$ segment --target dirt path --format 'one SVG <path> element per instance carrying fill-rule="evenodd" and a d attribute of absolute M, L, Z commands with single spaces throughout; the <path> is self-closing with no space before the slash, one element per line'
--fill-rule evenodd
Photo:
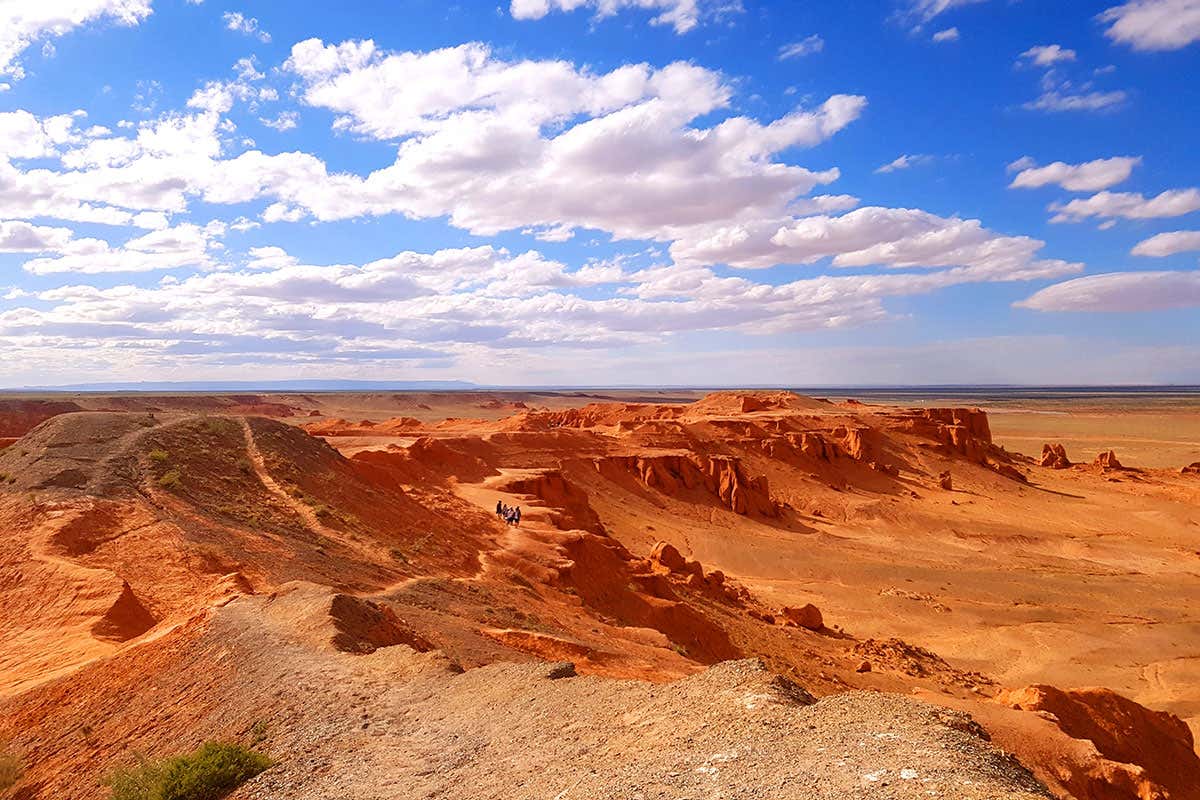
<path fill-rule="evenodd" d="M 343 538 L 340 533 L 324 525 L 311 507 L 293 497 L 275 481 L 267 469 L 264 458 L 258 446 L 247 418 L 243 417 L 239 420 L 245 437 L 247 457 L 262 485 L 283 504 L 299 516 L 312 531 L 323 536 L 339 540 Z"/>

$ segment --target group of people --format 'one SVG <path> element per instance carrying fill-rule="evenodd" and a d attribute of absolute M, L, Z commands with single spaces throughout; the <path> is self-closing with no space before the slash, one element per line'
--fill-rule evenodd
<path fill-rule="evenodd" d="M 503 519 L 508 525 L 519 526 L 521 517 L 521 511 L 519 507 L 511 507 L 498 500 L 496 507 L 496 512 L 497 516 Z"/>

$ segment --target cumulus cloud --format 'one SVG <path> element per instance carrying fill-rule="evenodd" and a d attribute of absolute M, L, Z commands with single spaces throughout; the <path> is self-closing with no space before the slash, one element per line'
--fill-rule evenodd
<path fill-rule="evenodd" d="M 930 155 L 917 154 L 911 155 L 905 154 L 898 157 L 892 161 L 877 168 L 875 172 L 879 174 L 885 174 L 907 169 L 916 166 L 932 163 L 934 157 Z"/>
<path fill-rule="evenodd" d="M 73 237 L 73 233 L 70 229 L 58 227 L 36 226 L 24 221 L 0 221 L 0 253 L 31 253 L 62 250 Z"/>
<path fill-rule="evenodd" d="M 786 60 L 805 56 L 821 52 L 824 48 L 825 42 L 821 36 L 814 34 L 799 41 L 788 44 L 781 47 L 778 54 L 778 60 Z"/>
<path fill-rule="evenodd" d="M 1083 277 L 1046 287 L 1025 300 L 1018 302 L 1016 306 L 1040 311 L 1105 312 L 1141 312 L 1200 306 L 1200 271 L 1157 271 L 1112 273 Z"/>
<path fill-rule="evenodd" d="M 1107 24 L 1106 36 L 1113 41 L 1131 46 L 1134 50 L 1149 51 L 1160 51 L 1180 49 L 1200 40 L 1200 0 L 1134 0 L 1108 9 L 1098 16 L 1100 21 Z"/>
<path fill-rule="evenodd" d="M 649 11 L 656 14 L 650 21 L 655 25 L 669 25 L 679 34 L 688 33 L 705 19 L 742 11 L 741 0 L 511 0 L 510 11 L 513 18 L 523 20 L 535 20 L 543 18 L 553 11 L 573 11 L 580 8 L 592 9 L 596 20 L 612 16 L 623 10 L 634 9 Z"/>
<path fill-rule="evenodd" d="M 522 228 L 555 229 L 563 236 L 571 227 L 596 228 L 622 238 L 671 240 L 709 223 L 780 213 L 789 202 L 838 177 L 837 169 L 817 172 L 777 162 L 773 157 L 784 149 L 818 145 L 858 118 L 865 106 L 865 98 L 837 94 L 815 108 L 800 108 L 767 124 L 746 117 L 732 116 L 707 129 L 689 126 L 696 117 L 727 108 L 732 91 L 716 72 L 678 62 L 656 70 L 643 63 L 599 75 L 564 62 L 504 62 L 479 43 L 425 53 L 378 53 L 370 41 L 328 45 L 312 39 L 296 45 L 287 66 L 304 80 L 304 101 L 340 113 L 334 127 L 381 139 L 403 138 L 396 162 L 360 180 L 349 175 L 290 182 L 270 188 L 289 209 L 301 208 L 319 219 L 397 212 L 420 218 L 448 215 L 452 224 L 482 235 Z"/>
<path fill-rule="evenodd" d="M 977 220 L 941 217 L 920 210 L 864 207 L 837 217 L 823 215 L 717 228 L 697 242 L 676 242 L 670 250 L 674 260 L 682 264 L 725 264 L 741 268 L 763 268 L 778 264 L 812 264 L 828 257 L 836 269 L 879 265 L 892 268 L 942 268 L 948 271 L 924 276 L 903 276 L 906 281 L 924 285 L 926 291 L 953 283 L 976 280 L 1026 280 L 1041 277 L 1056 277 L 1081 271 L 1082 264 L 1037 258 L 1045 243 L 1026 237 L 1003 236 L 988 230 Z"/>
<path fill-rule="evenodd" d="M 1010 188 L 1037 188 L 1049 185 L 1057 185 L 1070 191 L 1082 192 L 1103 190 L 1129 179 L 1134 167 L 1142 163 L 1141 157 L 1115 157 L 1090 161 L 1074 165 L 1059 161 L 1039 168 L 1032 160 L 1027 157 L 1010 165 L 1010 171 L 1019 171 L 1010 184 Z"/>
<path fill-rule="evenodd" d="M 215 239 L 224 233 L 226 227 L 220 223 L 204 227 L 187 223 L 171 228 L 162 228 L 132 239 L 119 247 L 113 247 L 106 241 L 91 238 L 71 240 L 55 248 L 61 255 L 35 259 L 25 263 L 23 267 L 30 274 L 76 273 L 89 274 L 156 271 L 184 267 L 209 267 L 212 263 L 209 251 L 214 245 Z"/>
<path fill-rule="evenodd" d="M 151 14 L 151 0 L 38 0 L 5 0 L 0 6 L 0 76 L 9 75 L 19 78 L 25 74 L 17 59 L 26 48 L 45 37 L 63 35 L 80 26 L 97 21 L 109 21 L 128 26 L 136 25 Z"/>
<path fill-rule="evenodd" d="M 1104 219 L 1151 219 L 1179 217 L 1200 209 L 1200 189 L 1190 188 L 1165 191 L 1150 199 L 1139 193 L 1117 193 L 1104 191 L 1087 198 L 1076 199 L 1064 204 L 1052 204 L 1049 209 L 1056 214 L 1052 217 L 1051 222 L 1077 222 L 1094 217 Z"/>
<path fill-rule="evenodd" d="M 1077 57 L 1076 51 L 1064 48 L 1057 44 L 1030 47 L 1019 56 L 1018 62 L 1044 67 L 1051 66 L 1057 63 L 1075 61 Z"/>
<path fill-rule="evenodd" d="M 1157 234 L 1137 244 L 1131 251 L 1133 255 L 1149 257 L 1166 257 L 1183 252 L 1200 251 L 1200 231 L 1175 231 Z"/>

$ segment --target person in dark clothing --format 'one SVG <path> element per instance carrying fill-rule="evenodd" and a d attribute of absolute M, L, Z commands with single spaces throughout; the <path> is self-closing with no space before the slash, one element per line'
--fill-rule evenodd
<path fill-rule="evenodd" d="M 504 505 L 502 501 L 498 500 L 496 506 L 496 512 L 497 516 L 502 516 L 504 512 Z"/>
<path fill-rule="evenodd" d="M 516 507 L 513 513 L 513 523 L 515 526 L 519 526 L 521 517 L 521 512 L 519 507 Z"/>

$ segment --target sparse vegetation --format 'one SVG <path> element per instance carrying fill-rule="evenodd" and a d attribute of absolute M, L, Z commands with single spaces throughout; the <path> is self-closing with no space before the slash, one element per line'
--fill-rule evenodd
<path fill-rule="evenodd" d="M 251 727 L 248 735 L 250 746 L 255 747 L 265 741 L 268 735 L 268 728 L 267 723 L 263 720 L 258 720 Z"/>
<path fill-rule="evenodd" d="M 192 753 L 157 761 L 140 758 L 136 765 L 114 771 L 108 778 L 112 800 L 221 800 L 239 786 L 267 769 L 272 763 L 267 756 L 238 744 L 218 742 L 208 742 Z"/>
<path fill-rule="evenodd" d="M 182 487 L 182 475 L 179 469 L 171 469 L 158 478 L 158 484 L 162 487 L 169 490 L 175 490 Z"/>
<path fill-rule="evenodd" d="M 203 429 L 210 434 L 219 435 L 230 433 L 237 424 L 230 419 L 215 417 L 204 418 L 203 425 Z"/>
<path fill-rule="evenodd" d="M 169 460 L 169 455 L 167 451 L 159 449 L 149 451 L 148 456 L 151 461 L 158 463 L 164 463 Z"/>
<path fill-rule="evenodd" d="M 23 775 L 23 764 L 20 758 L 14 754 L 7 752 L 0 752 L 0 792 L 4 792 L 16 785 Z"/>

